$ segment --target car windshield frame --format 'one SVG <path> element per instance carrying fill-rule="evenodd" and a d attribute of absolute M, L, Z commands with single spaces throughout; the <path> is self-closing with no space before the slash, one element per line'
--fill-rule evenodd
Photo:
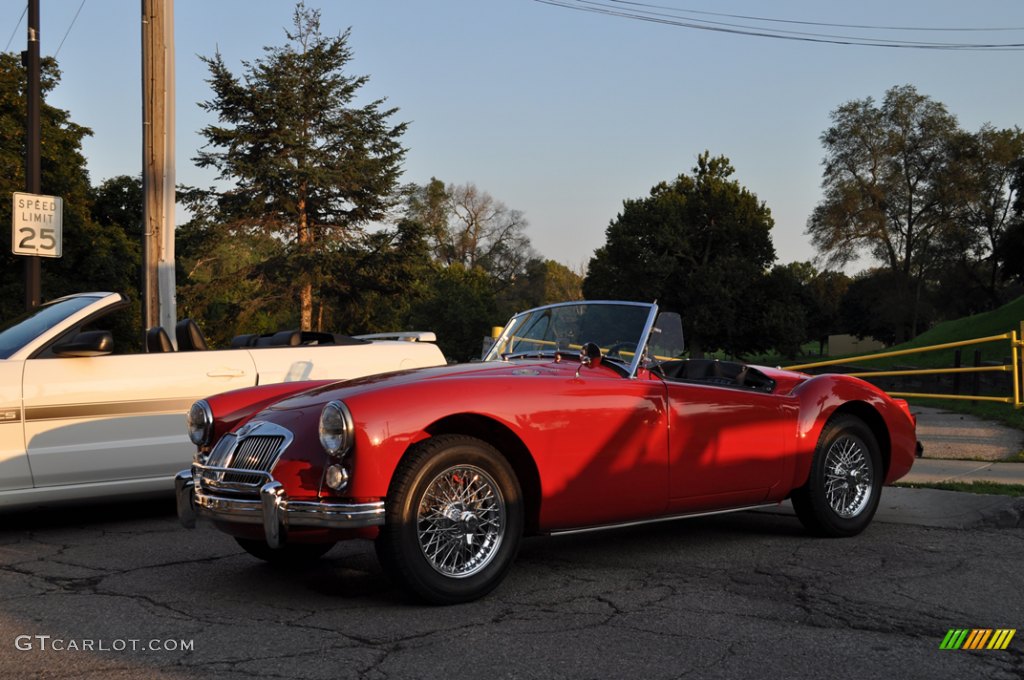
<path fill-rule="evenodd" d="M 601 348 L 604 359 L 620 362 L 625 368 L 629 378 L 634 378 L 643 359 L 648 340 L 658 315 L 657 303 L 598 300 L 584 300 L 559 303 L 538 307 L 513 315 L 484 357 L 484 361 L 505 360 L 516 358 L 540 358 L 562 354 L 581 355 L 584 343 L 593 342 Z M 607 356 L 611 349 L 618 356 Z"/>
<path fill-rule="evenodd" d="M 45 304 L 5 323 L 0 328 L 0 360 L 8 359 L 36 339 L 51 329 L 59 325 L 71 316 L 96 303 L 99 297 L 82 295 L 63 298 Z"/>

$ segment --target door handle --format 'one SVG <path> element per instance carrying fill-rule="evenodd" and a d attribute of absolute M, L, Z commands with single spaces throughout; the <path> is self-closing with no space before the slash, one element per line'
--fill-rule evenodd
<path fill-rule="evenodd" d="M 246 374 L 244 370 L 240 369 L 231 369 L 226 368 L 222 369 L 218 369 L 209 371 L 205 374 L 209 377 L 220 378 L 226 378 L 241 377 Z"/>

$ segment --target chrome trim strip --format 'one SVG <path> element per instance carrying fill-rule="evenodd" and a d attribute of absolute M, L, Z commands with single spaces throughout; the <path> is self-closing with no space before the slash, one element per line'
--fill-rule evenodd
<path fill-rule="evenodd" d="M 177 473 L 174 480 L 177 510 L 179 520 L 184 527 L 191 529 L 195 528 L 197 515 L 193 501 L 194 482 L 191 470 L 184 470 Z"/>
<path fill-rule="evenodd" d="M 274 481 L 272 475 L 268 472 L 257 470 L 247 470 L 236 468 L 209 466 L 193 464 L 193 473 L 202 484 L 206 484 L 215 489 L 251 493 L 256 493 L 262 485 Z M 262 482 L 247 483 L 243 482 L 231 482 L 221 481 L 225 473 L 242 474 L 263 478 Z M 213 473 L 220 476 L 220 479 L 208 477 L 205 473 Z"/>
<path fill-rule="evenodd" d="M 645 355 L 650 341 L 650 336 L 658 315 L 658 306 L 655 302 L 650 305 L 649 315 L 640 339 L 640 344 L 637 349 L 629 368 L 628 379 L 636 379 L 639 366 Z"/>
<path fill-rule="evenodd" d="M 779 502 L 773 502 L 729 509 L 678 514 L 669 516 L 596 526 L 550 531 L 546 534 L 553 536 L 586 533 L 614 529 L 618 529 L 690 518 L 703 517 L 779 506 Z"/>
<path fill-rule="evenodd" d="M 284 543 L 289 529 L 297 528 L 357 529 L 384 525 L 385 501 L 362 503 L 341 503 L 287 500 L 281 483 L 273 480 L 262 486 L 258 498 L 236 498 L 219 496 L 205 492 L 196 486 L 192 470 L 183 470 L 174 478 L 179 519 L 186 528 L 194 528 L 196 518 L 243 524 L 263 525 L 268 544 L 275 547 Z"/>
<path fill-rule="evenodd" d="M 264 531 L 268 547 L 275 549 L 279 548 L 283 545 L 282 534 L 287 534 L 287 512 L 282 510 L 285 492 L 282 483 L 273 480 L 261 487 L 260 494 Z"/>

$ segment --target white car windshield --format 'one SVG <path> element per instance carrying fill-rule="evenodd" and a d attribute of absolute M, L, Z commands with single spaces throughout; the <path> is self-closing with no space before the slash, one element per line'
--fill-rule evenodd
<path fill-rule="evenodd" d="M 43 333 L 60 323 L 65 319 L 83 308 L 96 302 L 96 297 L 80 296 L 55 301 L 14 319 L 0 326 L 0 359 L 6 359 Z"/>

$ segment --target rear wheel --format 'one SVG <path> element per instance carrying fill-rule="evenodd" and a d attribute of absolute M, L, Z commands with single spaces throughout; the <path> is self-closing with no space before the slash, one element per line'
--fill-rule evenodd
<path fill-rule="evenodd" d="M 877 509 L 881 492 L 883 471 L 880 451 L 874 435 L 864 422 L 854 416 L 840 415 L 827 422 L 818 441 L 809 478 L 806 484 L 792 494 L 793 505 L 799 519 L 810 532 L 818 535 L 836 537 L 851 536 L 861 532 L 869 525 Z"/>
<path fill-rule="evenodd" d="M 397 469 L 389 490 L 385 524 L 376 542 L 377 553 L 386 572 L 415 597 L 434 604 L 453 604 L 477 599 L 494 589 L 505 577 L 516 555 L 523 528 L 523 513 L 520 485 L 509 463 L 496 449 L 481 440 L 461 435 L 441 435 L 415 445 Z"/>
<path fill-rule="evenodd" d="M 250 539 L 235 537 L 236 542 L 249 554 L 272 565 L 280 567 L 297 567 L 311 563 L 324 556 L 336 543 L 303 543 L 287 544 L 279 548 L 271 548 L 264 540 Z"/>

